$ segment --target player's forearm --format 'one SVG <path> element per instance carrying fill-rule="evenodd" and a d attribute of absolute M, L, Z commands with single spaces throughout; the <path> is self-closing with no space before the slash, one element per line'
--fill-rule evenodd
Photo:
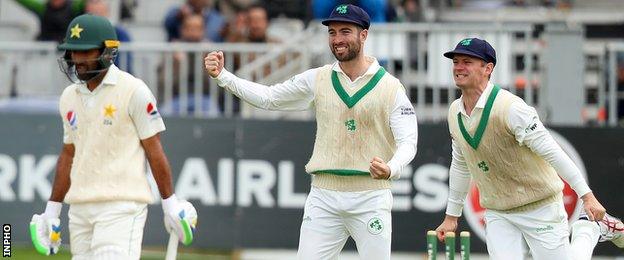
<path fill-rule="evenodd" d="M 466 197 L 469 190 L 471 177 L 462 153 L 454 142 L 452 144 L 452 160 L 449 172 L 449 194 L 446 212 L 447 215 L 458 217 L 462 215 L 461 214 Z"/>
<path fill-rule="evenodd" d="M 416 154 L 417 150 L 418 132 L 417 119 L 411 103 L 403 91 L 399 91 L 396 96 L 394 107 L 390 116 L 390 125 L 397 148 L 393 157 L 389 160 L 388 165 L 391 170 L 390 178 L 395 180 L 399 178 L 403 168 L 412 161 Z"/>
<path fill-rule="evenodd" d="M 169 163 L 164 151 L 160 142 L 159 133 L 153 136 L 141 141 L 143 147 L 152 172 L 154 178 L 158 187 L 161 198 L 165 199 L 171 196 L 173 193 L 172 177 Z"/>
<path fill-rule="evenodd" d="M 165 199 L 171 196 L 173 193 L 172 176 L 170 168 L 169 163 L 163 152 L 159 154 L 158 153 L 147 156 L 152 172 L 154 178 L 158 187 L 161 198 Z"/>
<path fill-rule="evenodd" d="M 238 97 L 256 107 L 268 110 L 280 110 L 289 111 L 304 110 L 308 109 L 313 98 L 313 92 L 306 86 L 301 86 L 288 81 L 283 83 L 274 85 L 270 87 L 265 85 L 243 79 L 236 76 L 227 70 L 223 69 L 219 76 L 216 79 L 219 86 L 223 87 Z"/>
<path fill-rule="evenodd" d="M 387 163 L 391 171 L 390 175 L 390 179 L 396 179 L 400 178 L 400 175 L 404 167 L 412 161 L 416 154 L 416 142 L 407 142 L 399 145 L 395 153 L 391 159 Z"/>
<path fill-rule="evenodd" d="M 171 173 L 169 169 L 169 165 L 165 158 L 165 162 L 159 163 L 153 163 L 156 165 L 152 167 L 152 163 L 150 161 L 150 165 L 152 168 L 152 173 L 158 187 L 161 198 L 165 199 L 169 197 L 173 194 L 173 189 Z M 167 167 L 167 170 L 163 169 Z"/>
<path fill-rule="evenodd" d="M 449 215 L 458 217 L 462 215 L 461 214 L 469 188 L 470 184 L 470 175 L 466 173 L 461 173 L 455 169 L 451 168 L 449 179 L 449 195 L 447 205 L 446 214 Z"/>
<path fill-rule="evenodd" d="M 560 151 L 553 161 L 549 161 L 549 162 L 560 176 L 569 184 L 579 197 L 591 192 L 591 190 L 579 170 L 570 158 L 561 150 Z"/>
<path fill-rule="evenodd" d="M 538 155 L 549 163 L 561 177 L 564 180 L 571 186 L 578 196 L 582 196 L 591 191 L 579 170 L 574 163 L 556 142 L 542 123 L 539 118 L 535 109 L 521 102 L 511 104 L 508 121 L 509 127 L 513 132 L 518 142 L 525 145 Z"/>
<path fill-rule="evenodd" d="M 578 168 L 570 158 L 553 139 L 548 132 L 543 132 L 541 137 L 529 141 L 528 144 L 531 149 L 549 163 L 561 177 L 565 181 L 566 181 L 579 197 L 591 192 L 591 190 L 580 172 Z"/>
<path fill-rule="evenodd" d="M 70 175 L 74 154 L 74 146 L 65 144 L 63 148 L 57 162 L 56 173 L 54 180 L 52 191 L 49 199 L 50 201 L 61 202 L 63 201 L 65 196 L 68 191 L 71 184 Z"/>
<path fill-rule="evenodd" d="M 233 94 L 254 106 L 264 109 L 271 110 L 276 108 L 271 106 L 271 94 L 268 86 L 249 81 L 235 76 L 224 68 L 220 75 L 216 79 L 218 85 L 224 87 Z"/>

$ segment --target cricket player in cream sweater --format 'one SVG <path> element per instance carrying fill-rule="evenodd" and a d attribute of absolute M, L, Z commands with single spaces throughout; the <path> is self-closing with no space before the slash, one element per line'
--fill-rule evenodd
<path fill-rule="evenodd" d="M 70 246 L 73 259 L 139 259 L 148 203 L 153 201 L 146 173 L 145 162 L 149 162 L 161 196 L 167 230 L 176 234 L 185 245 L 191 244 L 197 215 L 192 205 L 186 201 L 178 200 L 173 192 L 170 168 L 160 142 L 159 133 L 165 130 L 164 123 L 157 110 L 155 100 L 148 87 L 142 81 L 119 69 L 113 63 L 119 44 L 114 28 L 106 18 L 92 15 L 82 15 L 75 18 L 67 29 L 65 41 L 57 49 L 65 51 L 65 56 L 58 60 L 62 70 L 74 83 L 66 88 L 60 98 L 60 112 L 64 129 L 63 146 L 58 160 L 52 193 L 43 214 L 33 216 L 30 227 L 32 241 L 37 251 L 45 255 L 57 253 L 60 242 L 60 215 L 63 201 L 69 205 L 69 218 Z"/>
<path fill-rule="evenodd" d="M 401 83 L 381 67 L 376 59 L 363 54 L 363 46 L 368 34 L 370 19 L 365 11 L 355 5 L 338 5 L 323 23 L 328 27 L 330 49 L 338 61 L 332 64 L 308 70 L 283 83 L 269 87 L 241 79 L 224 69 L 224 61 L 222 52 L 212 52 L 204 59 L 208 74 L 217 80 L 218 84 L 254 106 L 269 110 L 299 110 L 314 109 L 316 113 L 317 130 L 313 154 L 306 167 L 306 171 L 313 175 L 311 190 L 306 200 L 300 233 L 298 259 L 315 260 L 336 258 L 350 235 L 355 240 L 361 259 L 390 260 L 391 242 L 391 211 L 392 205 L 391 180 L 398 178 L 402 168 L 412 160 L 416 153 L 417 125 L 415 113 Z"/>
<path fill-rule="evenodd" d="M 452 159 L 449 184 L 450 191 L 444 222 L 437 228 L 439 240 L 443 240 L 445 232 L 455 232 L 471 179 L 475 182 L 480 192 L 480 204 L 485 208 L 486 244 L 491 259 L 523 259 L 523 243 L 525 239 L 534 259 L 590 259 L 594 247 L 598 241 L 612 240 L 619 248 L 624 246 L 623 226 L 620 220 L 610 216 L 594 196 L 579 170 L 555 141 L 540 121 L 535 109 L 513 94 L 488 81 L 496 63 L 495 49 L 486 41 L 476 38 L 468 38 L 459 42 L 454 50 L 443 55 L 453 61 L 453 75 L 455 83 L 461 90 L 462 96 L 450 105 L 448 116 L 449 129 L 452 139 Z M 569 240 L 569 228 L 562 198 L 563 183 L 559 176 L 569 184 L 583 201 L 584 213 L 572 226 L 572 246 Z"/>

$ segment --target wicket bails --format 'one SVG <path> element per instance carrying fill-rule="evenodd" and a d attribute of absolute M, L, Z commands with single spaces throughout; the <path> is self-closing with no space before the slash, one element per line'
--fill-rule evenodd
<path fill-rule="evenodd" d="M 460 234 L 460 256 L 461 260 L 470 260 L 470 233 L 467 231 L 462 231 Z M 437 256 L 437 240 L 436 231 L 431 230 L 427 232 L 427 254 L 429 260 L 435 260 Z M 445 254 L 447 260 L 455 260 L 455 245 L 456 237 L 454 232 L 447 232 L 445 235 Z"/>

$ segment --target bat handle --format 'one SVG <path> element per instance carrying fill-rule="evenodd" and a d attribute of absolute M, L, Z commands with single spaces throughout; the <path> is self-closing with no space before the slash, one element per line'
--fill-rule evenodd
<path fill-rule="evenodd" d="M 179 240 L 178 239 L 177 235 L 174 234 L 174 232 L 171 232 L 170 234 L 168 243 L 167 248 L 165 260 L 175 260 L 177 257 L 177 249 Z"/>

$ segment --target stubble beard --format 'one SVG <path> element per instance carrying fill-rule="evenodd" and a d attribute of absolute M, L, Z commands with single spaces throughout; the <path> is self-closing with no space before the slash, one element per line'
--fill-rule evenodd
<path fill-rule="evenodd" d="M 360 51 L 361 47 L 361 46 L 358 41 L 352 45 L 351 44 L 347 44 L 348 52 L 342 56 L 339 56 L 336 52 L 334 48 L 332 46 L 331 50 L 334 56 L 338 61 L 342 62 L 346 62 L 354 60 L 357 56 Z M 358 36 L 358 40 L 359 42 L 359 38 Z"/>

